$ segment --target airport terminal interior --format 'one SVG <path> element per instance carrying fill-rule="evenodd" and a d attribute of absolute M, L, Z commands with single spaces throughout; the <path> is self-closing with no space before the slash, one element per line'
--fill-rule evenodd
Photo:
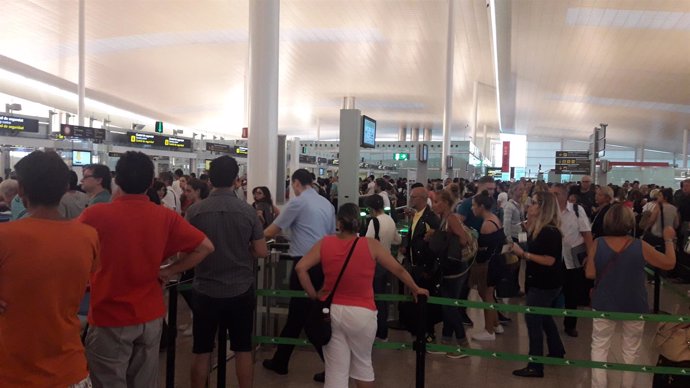
<path fill-rule="evenodd" d="M 383 177 L 396 199 L 383 210 L 394 217 L 404 242 L 418 220 L 409 211 L 414 183 L 427 187 L 431 197 L 457 183 L 469 199 L 487 175 L 511 196 L 510 186 L 535 185 L 612 188 L 610 200 L 637 206 L 632 190 L 652 201 L 666 188 L 683 198 L 690 195 L 688 152 L 690 124 L 690 0 L 2 0 L 0 26 L 0 178 L 16 178 L 16 164 L 35 151 L 56 151 L 81 183 L 93 175 L 93 165 L 105 165 L 112 172 L 130 150 L 149 155 L 156 177 L 181 170 L 181 175 L 207 178 L 213 159 L 231 155 L 239 164 L 238 191 L 250 205 L 254 187 L 267 187 L 278 209 L 285 209 L 296 197 L 290 176 L 301 169 L 308 171 L 334 205 L 354 202 L 362 207 L 362 221 L 367 214 L 366 198 Z M 525 262 L 518 275 L 521 292 L 488 302 L 522 307 L 505 313 L 494 341 L 469 340 L 469 349 L 487 350 L 461 358 L 418 351 L 417 337 L 403 327 L 399 302 L 388 303 L 390 334 L 373 349 L 376 387 L 593 387 L 591 356 L 593 316 L 578 319 L 579 336 L 565 331 L 561 316 L 554 317 L 571 365 L 545 365 L 543 378 L 526 379 L 510 373 L 525 366 L 530 343 L 524 314 Z M 261 366 L 272 355 L 288 316 L 289 297 L 258 296 L 253 325 L 254 387 L 320 387 L 314 376 L 325 367 L 312 346 L 297 346 L 285 376 Z M 189 388 L 192 359 L 192 311 L 183 298 L 170 297 L 176 283 L 168 284 L 163 294 L 169 313 L 159 356 L 159 388 Z M 690 234 L 690 210 L 686 221 L 682 209 L 676 223 L 677 268 L 645 278 L 651 312 L 676 316 L 683 322 L 690 322 Z M 289 290 L 292 267 L 289 231 L 270 240 L 268 257 L 257 259 L 255 290 Z M 660 354 L 654 343 L 659 321 L 646 319 L 640 354 L 633 364 L 653 369 Z M 608 387 L 625 386 L 621 336 L 618 328 L 609 355 Z M 226 383 L 219 382 L 215 347 L 208 387 L 237 387 L 235 355 L 227 344 Z M 483 330 L 485 315 L 480 308 L 468 308 L 468 337 Z M 0 227 L 15 222 L 7 197 L 0 192 Z M 651 387 L 655 369 L 638 370 L 634 388 Z M 409 289 L 390 278 L 384 293 L 409 296 Z M 670 380 L 690 377 L 690 348 L 685 347 L 688 372 L 669 372 Z M 393 248 L 394 257 L 406 266 L 404 249 Z M 482 302 L 479 292 L 471 290 L 469 301 Z M 0 251 L 0 283 L 13 281 L 3 276 Z M 426 362 L 419 380 L 420 357 Z M 434 329 L 440 341 L 442 323 Z M 3 316 L 0 304 L 0 340 Z"/>

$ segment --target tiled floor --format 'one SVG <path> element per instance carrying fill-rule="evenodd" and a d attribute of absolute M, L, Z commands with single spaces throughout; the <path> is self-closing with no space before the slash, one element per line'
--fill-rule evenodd
<path fill-rule="evenodd" d="M 512 376 L 511 371 L 523 367 L 525 364 L 472 357 L 458 360 L 446 358 L 442 355 L 427 355 L 426 388 L 465 387 L 497 388 L 514 387 L 536 388 L 557 387 L 590 387 L 590 373 L 589 369 L 546 366 L 544 379 L 526 379 Z M 312 381 L 313 374 L 323 370 L 323 365 L 314 351 L 309 348 L 298 348 L 292 356 L 289 375 L 279 376 L 261 367 L 261 360 L 272 357 L 273 349 L 265 345 L 256 352 L 255 375 L 255 387 L 268 388 L 319 387 L 323 385 Z M 376 379 L 378 388 L 411 388 L 415 386 L 415 353 L 411 351 L 377 350 L 373 354 Z M 471 347 L 491 349 L 526 354 L 528 349 L 527 332 L 523 317 L 511 313 L 513 322 L 505 327 L 505 332 L 493 342 L 472 342 Z M 591 320 L 580 319 L 578 326 L 580 338 L 572 338 L 562 335 L 568 358 L 589 360 L 591 327 Z M 179 335 L 178 340 L 175 387 L 189 388 L 189 367 L 191 351 L 191 338 Z M 652 365 L 656 362 L 656 354 L 652 348 L 652 339 L 656 324 L 647 324 L 642 356 L 638 363 Z M 688 302 L 667 290 L 662 291 L 662 310 L 688 312 Z M 622 362 L 620 352 L 620 337 L 615 337 L 609 359 L 613 362 Z M 391 331 L 390 341 L 410 342 L 413 338 L 403 331 Z M 650 387 L 652 375 L 639 373 L 635 387 Z M 234 362 L 230 361 L 228 365 L 228 387 L 237 387 L 234 371 Z M 483 313 L 479 310 L 470 310 L 469 314 L 478 327 L 483 327 Z M 620 372 L 609 372 L 609 387 L 620 386 Z M 179 318 L 182 323 L 189 322 L 188 308 L 181 300 Z M 161 354 L 161 387 L 164 387 L 165 354 Z M 216 386 L 215 373 L 211 377 L 211 388 Z M 678 285 L 680 289 L 687 291 L 688 285 Z M 511 303 L 524 303 L 519 298 Z M 477 299 L 474 291 L 470 299 Z M 650 288 L 650 301 L 653 292 Z"/>

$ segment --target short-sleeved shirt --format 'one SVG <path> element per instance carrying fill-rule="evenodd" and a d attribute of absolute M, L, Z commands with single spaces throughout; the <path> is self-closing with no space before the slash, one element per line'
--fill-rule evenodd
<path fill-rule="evenodd" d="M 84 295 L 87 283 L 99 251 L 99 242 L 97 233 L 93 228 L 74 221 L 63 221 L 26 218 L 15 222 L 0 224 L 0 299 L 7 302 L 8 310 L 0 316 L 0 386 L 5 388 L 48 387 L 68 387 L 86 378 L 88 373 L 84 349 L 80 339 L 80 325 L 77 315 L 80 302 Z"/>
<path fill-rule="evenodd" d="M 675 228 L 676 220 L 678 216 L 678 212 L 677 208 L 673 205 L 669 203 L 663 203 L 663 227 L 670 226 Z M 657 218 L 656 221 L 652 226 L 650 231 L 654 236 L 662 237 L 663 235 L 662 221 L 661 212 Z"/>
<path fill-rule="evenodd" d="M 19 195 L 15 195 L 10 205 L 11 211 L 11 220 L 16 220 L 21 219 L 26 216 L 27 210 L 24 205 Z"/>
<path fill-rule="evenodd" d="M 88 196 L 84 193 L 79 191 L 67 191 L 61 199 L 58 209 L 61 215 L 67 219 L 73 219 L 79 216 L 84 210 L 87 206 L 89 202 Z"/>
<path fill-rule="evenodd" d="M 312 247 L 317 242 L 325 236 L 335 233 L 335 213 L 333 205 L 327 200 L 318 194 L 315 190 L 308 188 L 298 196 L 291 199 L 282 210 L 279 216 L 275 219 L 274 224 L 284 231 L 289 229 L 290 237 L 290 247 L 287 255 L 295 257 L 300 257 L 305 255 Z"/>
<path fill-rule="evenodd" d="M 479 217 L 475 216 L 472 210 L 472 206 L 473 198 L 467 198 L 462 201 L 458 209 L 459 214 L 464 217 L 464 224 L 478 232 L 480 231 L 483 223 L 483 219 Z"/>
<path fill-rule="evenodd" d="M 530 260 L 526 261 L 525 284 L 527 290 L 531 287 L 542 289 L 555 289 L 563 286 L 562 242 L 561 234 L 558 228 L 551 226 L 545 226 L 535 238 L 532 238 L 530 232 L 527 244 L 528 252 L 532 254 L 549 256 L 555 258 L 555 263 L 550 266 L 541 265 Z"/>
<path fill-rule="evenodd" d="M 158 279 L 161 264 L 169 257 L 179 252 L 192 252 L 205 238 L 204 234 L 192 226 L 175 212 L 162 206 L 152 203 L 146 195 L 136 195 L 126 194 L 116 198 L 112 203 L 92 205 L 84 211 L 78 220 L 93 227 L 98 231 L 101 247 L 100 262 L 91 278 L 91 296 L 89 316 L 90 324 L 103 327 L 120 327 L 141 324 L 162 317 L 165 311 L 162 289 Z"/>
<path fill-rule="evenodd" d="M 250 253 L 249 246 L 253 241 L 263 239 L 263 226 L 254 208 L 236 196 L 235 192 L 229 189 L 216 189 L 206 199 L 193 205 L 187 210 L 186 217 L 191 224 L 206 234 L 214 245 L 215 251 L 205 258 L 195 269 L 194 287 L 195 291 L 214 298 L 229 298 L 243 294 L 254 285 L 255 276 L 254 272 L 256 260 Z"/>
<path fill-rule="evenodd" d="M 584 243 L 583 232 L 591 232 L 591 226 L 587 215 L 582 206 L 576 205 L 580 207 L 576 216 L 573 203 L 568 202 L 565 210 L 560 212 L 561 220 L 560 228 L 563 234 L 562 254 L 567 269 L 573 269 L 581 267 L 580 262 L 572 256 L 572 248 L 580 245 Z"/>
<path fill-rule="evenodd" d="M 89 200 L 88 205 L 89 206 L 91 206 L 100 203 L 109 203 L 111 200 L 111 193 L 106 190 L 104 190 L 99 193 Z"/>

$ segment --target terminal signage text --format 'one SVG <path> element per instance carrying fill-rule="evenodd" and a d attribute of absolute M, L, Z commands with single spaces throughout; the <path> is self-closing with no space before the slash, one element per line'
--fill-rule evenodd
<path fill-rule="evenodd" d="M 7 115 L 0 115 L 0 129 L 4 129 L 19 132 L 25 132 L 38 133 L 39 129 L 39 124 L 38 120 Z"/>
<path fill-rule="evenodd" d="M 73 125 L 67 124 L 60 124 L 60 134 L 65 137 L 69 137 L 83 139 L 88 139 L 103 142 L 106 138 L 106 133 L 105 129 L 101 128 L 97 128 L 82 126 Z"/>
<path fill-rule="evenodd" d="M 186 139 L 169 136 L 160 136 L 148 133 L 138 132 L 128 132 L 128 136 L 130 144 L 135 144 L 151 146 L 157 146 L 169 148 L 180 148 L 191 149 L 192 145 L 190 139 Z"/>
<path fill-rule="evenodd" d="M 206 150 L 211 152 L 228 153 L 228 154 L 232 152 L 230 145 L 226 144 L 212 143 L 207 142 L 206 145 Z"/>
<path fill-rule="evenodd" d="M 555 164 L 555 170 L 556 174 L 590 174 L 591 167 L 590 154 L 586 151 L 556 151 Z"/>

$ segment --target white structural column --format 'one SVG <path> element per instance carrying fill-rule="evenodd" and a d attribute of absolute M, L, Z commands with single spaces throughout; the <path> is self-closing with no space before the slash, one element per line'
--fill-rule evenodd
<path fill-rule="evenodd" d="M 477 139 L 476 136 L 477 132 L 478 110 L 478 92 L 479 82 L 475 80 L 473 86 L 473 96 L 471 118 L 471 141 L 476 147 L 477 143 Z"/>
<path fill-rule="evenodd" d="M 688 130 L 684 128 L 683 133 L 683 168 L 687 169 L 688 167 Z"/>
<path fill-rule="evenodd" d="M 299 156 L 301 152 L 301 145 L 300 138 L 296 137 L 292 139 L 291 145 L 288 152 L 290 156 L 288 165 L 289 173 L 287 178 L 291 180 L 291 176 L 296 170 L 300 168 L 299 163 Z M 290 198 L 294 198 L 294 191 L 291 184 L 289 188 L 290 192 Z"/>
<path fill-rule="evenodd" d="M 452 113 L 453 99 L 453 91 L 454 49 L 454 38 L 455 34 L 454 23 L 454 0 L 448 0 L 448 14 L 447 37 L 446 62 L 445 93 L 443 127 L 443 135 L 441 161 L 441 178 L 448 177 L 448 156 L 450 153 L 450 138 L 452 127 L 453 111 Z"/>
<path fill-rule="evenodd" d="M 398 141 L 401 142 L 405 142 L 407 137 L 407 129 L 405 125 L 401 125 L 399 129 L 398 137 Z"/>
<path fill-rule="evenodd" d="M 487 126 L 485 123 L 483 126 L 483 139 L 481 151 L 484 156 L 485 157 L 486 157 L 488 153 L 487 151 L 489 147 L 489 142 L 488 135 Z"/>
<path fill-rule="evenodd" d="M 644 162 L 644 148 L 642 147 L 637 147 L 635 150 L 635 162 Z"/>
<path fill-rule="evenodd" d="M 249 4 L 249 128 L 247 173 L 248 187 L 267 186 L 272 193 L 276 193 L 277 165 L 278 93 L 279 61 L 279 34 L 280 4 L 279 0 L 251 0 Z M 300 154 L 292 154 L 292 158 L 298 158 Z"/>
<path fill-rule="evenodd" d="M 86 0 L 79 0 L 78 45 L 78 108 L 78 125 L 82 126 L 84 125 L 85 107 L 84 98 L 85 100 L 85 4 Z"/>
<path fill-rule="evenodd" d="M 413 127 L 411 130 L 411 136 L 410 141 L 414 142 L 418 142 L 419 140 L 419 127 Z"/>
<path fill-rule="evenodd" d="M 431 142 L 432 140 L 432 128 L 426 127 L 423 130 L 423 141 L 426 142 Z"/>

